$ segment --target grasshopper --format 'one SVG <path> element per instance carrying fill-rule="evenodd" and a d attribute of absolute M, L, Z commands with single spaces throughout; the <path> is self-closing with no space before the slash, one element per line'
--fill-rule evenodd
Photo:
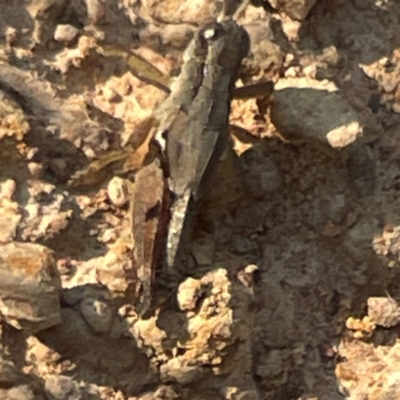
<path fill-rule="evenodd" d="M 132 211 L 134 251 L 135 262 L 140 272 L 140 287 L 138 291 L 143 311 L 148 309 L 151 297 L 151 283 L 155 268 L 154 263 L 160 262 L 160 253 L 164 253 L 167 269 L 173 270 L 184 253 L 190 232 L 191 218 L 190 209 L 194 206 L 213 167 L 218 160 L 228 139 L 230 105 L 232 98 L 236 77 L 242 60 L 249 50 L 249 38 L 245 30 L 231 19 L 218 23 L 214 23 L 198 30 L 185 53 L 181 74 L 171 87 L 171 94 L 155 112 L 156 119 L 160 121 L 155 137 L 155 141 L 160 150 L 157 156 L 136 175 Z"/>

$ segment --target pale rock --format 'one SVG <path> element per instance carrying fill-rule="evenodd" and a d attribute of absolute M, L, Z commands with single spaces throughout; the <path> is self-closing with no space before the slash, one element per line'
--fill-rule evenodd
<path fill-rule="evenodd" d="M 8 179 L 0 184 L 0 243 L 6 243 L 12 241 L 15 237 L 17 231 L 18 225 L 22 217 L 20 209 L 18 203 L 12 200 L 16 190 L 16 183 L 13 179 Z"/>
<path fill-rule="evenodd" d="M 103 88 L 102 93 L 104 97 L 104 99 L 110 102 L 116 102 L 120 100 L 121 100 L 121 96 L 113 89 L 107 86 Z"/>
<path fill-rule="evenodd" d="M 68 44 L 73 42 L 77 37 L 79 33 L 79 30 L 75 27 L 69 24 L 58 24 L 56 28 L 54 34 L 54 39 L 59 42 L 62 42 Z"/>
<path fill-rule="evenodd" d="M 68 226 L 68 222 L 72 215 L 72 209 L 64 212 L 60 212 L 57 214 L 43 215 L 38 226 L 38 230 L 37 233 L 41 235 L 45 235 L 51 237 L 56 234 L 63 230 Z"/>
<path fill-rule="evenodd" d="M 34 162 L 30 162 L 27 164 L 27 168 L 33 179 L 39 179 L 42 173 L 43 169 L 43 165 L 39 163 Z"/>
<path fill-rule="evenodd" d="M 294 42 L 298 42 L 300 39 L 299 34 L 301 27 L 301 23 L 288 17 L 284 17 L 283 19 L 282 17 L 282 28 L 289 41 Z"/>
<path fill-rule="evenodd" d="M 194 310 L 201 290 L 201 281 L 191 278 L 187 278 L 185 281 L 180 284 L 178 291 L 177 298 L 179 306 L 181 310 Z"/>
<path fill-rule="evenodd" d="M 400 226 L 390 226 L 385 228 L 381 234 L 376 236 L 373 241 L 373 247 L 375 251 L 378 255 L 385 256 L 394 256 L 392 257 L 400 261 Z"/>
<path fill-rule="evenodd" d="M 368 309 L 368 316 L 376 325 L 381 326 L 388 328 L 394 327 L 400 323 L 400 306 L 393 298 L 389 297 L 369 297 L 367 301 Z"/>
<path fill-rule="evenodd" d="M 37 203 L 27 203 L 24 209 L 27 215 L 26 219 L 31 220 L 39 216 L 40 208 L 39 204 Z"/>
<path fill-rule="evenodd" d="M 125 254 L 119 254 L 119 252 L 114 251 L 110 251 L 103 257 L 98 258 L 95 269 L 98 282 L 99 282 L 105 286 L 113 293 L 125 293 L 129 286 L 135 282 L 135 278 L 128 271 L 132 270 L 132 266 Z M 117 244 L 114 246 L 118 247 Z"/>
<path fill-rule="evenodd" d="M 0 139 L 11 136 L 17 140 L 22 140 L 25 134 L 29 131 L 30 127 L 28 120 L 25 114 L 16 101 L 9 97 L 7 94 L 0 90 Z M 3 77 L 7 82 L 7 77 Z"/>
<path fill-rule="evenodd" d="M 19 222 L 20 222 L 22 217 L 18 211 L 11 209 L 0 208 L 0 243 L 7 243 L 11 241 L 15 238 Z"/>
<path fill-rule="evenodd" d="M 139 319 L 134 323 L 132 333 L 137 342 L 142 344 L 144 347 L 151 348 L 155 354 L 159 354 L 163 353 L 163 343 L 168 337 L 167 333 L 158 326 L 156 317 L 152 317 L 148 319 Z"/>
<path fill-rule="evenodd" d="M 16 183 L 13 179 L 8 179 L 3 182 L 0 183 L 0 199 L 12 200 L 16 190 Z"/>
<path fill-rule="evenodd" d="M 119 208 L 125 205 L 128 200 L 128 192 L 127 185 L 128 185 L 127 181 L 119 177 L 113 177 L 110 181 L 107 187 L 107 193 L 110 200 L 113 205 Z"/>

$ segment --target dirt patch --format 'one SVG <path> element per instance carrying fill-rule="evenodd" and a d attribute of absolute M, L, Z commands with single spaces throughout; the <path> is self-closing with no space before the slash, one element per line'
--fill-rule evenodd
<path fill-rule="evenodd" d="M 398 373 L 399 225 L 399 87 L 400 12 L 394 1 L 341 0 L 253 2 L 238 16 L 251 38 L 251 54 L 244 60 L 238 85 L 274 81 L 274 95 L 234 100 L 231 115 L 233 153 L 228 148 L 211 178 L 198 207 L 191 249 L 197 264 L 166 279 L 161 273 L 154 286 L 154 314 L 141 318 L 134 306 L 135 267 L 130 254 L 129 191 L 132 176 L 122 168 L 104 168 L 89 185 L 73 188 L 67 183 L 95 160 L 127 147 L 138 148 L 146 141 L 150 117 L 164 98 L 169 78 L 154 86 L 151 78 L 178 74 L 182 54 L 197 26 L 213 21 L 224 8 L 233 12 L 241 2 L 168 1 L 168 8 L 158 1 L 8 1 L 0 17 L 0 238 L 0 268 L 22 283 L 22 295 L 5 279 L 0 285 L 3 318 L 0 392 L 5 398 L 42 399 L 250 399 L 394 399 L 400 397 Z M 106 47 L 131 50 L 157 67 L 146 81 L 138 61 L 99 52 Z M 51 271 L 56 267 L 61 277 L 61 289 Z M 11 256 L 3 251 L 14 245 L 20 250 Z M 51 295 L 48 303 L 40 297 L 47 289 Z"/>

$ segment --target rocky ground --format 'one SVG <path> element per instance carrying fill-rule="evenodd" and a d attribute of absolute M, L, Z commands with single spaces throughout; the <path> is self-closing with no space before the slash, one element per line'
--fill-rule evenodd
<path fill-rule="evenodd" d="M 132 176 L 104 167 L 104 176 L 74 187 L 69 183 L 92 161 L 130 144 L 133 154 L 147 134 L 146 121 L 166 95 L 143 75 L 157 72 L 115 56 L 105 56 L 95 50 L 108 46 L 132 50 L 171 77 L 179 73 L 180 57 L 197 26 L 215 20 L 224 6 L 223 1 L 163 0 L 74 1 L 50 0 L 0 0 L 0 310 L 2 314 L 0 380 L 0 398 L 10 399 L 273 400 L 400 399 L 400 310 L 396 300 L 400 300 L 400 200 L 396 194 L 400 187 L 400 65 L 400 10 L 394 0 L 275 0 L 251 2 L 238 17 L 251 36 L 251 54 L 244 61 L 238 85 L 270 81 L 276 84 L 272 96 L 261 94 L 256 98 L 234 100 L 231 118 L 233 145 L 239 159 L 222 158 L 206 196 L 200 202 L 191 248 L 199 267 L 180 276 L 169 292 L 162 283 L 155 283 L 156 313 L 145 318 L 136 313 L 132 292 L 135 276 L 130 251 L 129 196 Z M 226 2 L 227 14 L 235 12 L 239 1 Z"/>

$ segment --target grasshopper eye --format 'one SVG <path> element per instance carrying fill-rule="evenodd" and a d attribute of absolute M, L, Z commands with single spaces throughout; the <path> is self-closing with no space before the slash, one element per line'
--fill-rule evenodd
<path fill-rule="evenodd" d="M 214 23 L 212 26 L 205 28 L 204 29 L 201 34 L 205 41 L 214 41 L 218 39 L 223 35 L 224 31 L 224 29 L 222 25 L 218 23 Z"/>

